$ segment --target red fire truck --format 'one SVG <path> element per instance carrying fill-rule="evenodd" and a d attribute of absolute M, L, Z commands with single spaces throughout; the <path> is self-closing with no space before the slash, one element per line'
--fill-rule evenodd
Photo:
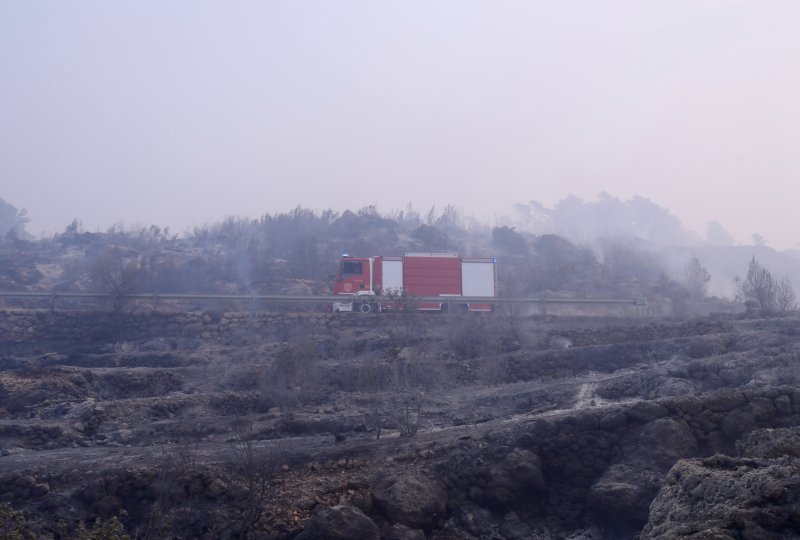
<path fill-rule="evenodd" d="M 356 311 L 367 312 L 391 309 L 398 306 L 397 298 L 438 297 L 481 297 L 492 298 L 496 296 L 496 260 L 492 258 L 463 258 L 453 253 L 409 253 L 401 257 L 380 256 L 361 258 L 344 255 L 339 261 L 333 288 L 333 293 L 349 296 L 340 302 L 334 302 L 331 306 L 332 311 Z M 452 306 L 467 311 L 491 311 L 492 303 L 458 302 L 445 301 L 416 303 L 417 309 L 431 311 L 446 311 Z"/>

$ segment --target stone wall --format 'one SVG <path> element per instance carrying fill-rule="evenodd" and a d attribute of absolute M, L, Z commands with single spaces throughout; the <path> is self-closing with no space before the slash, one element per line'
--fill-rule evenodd
<path fill-rule="evenodd" d="M 631 343 L 712 334 L 721 334 L 733 332 L 734 327 L 731 321 L 724 318 L 714 319 L 696 319 L 677 324 L 655 320 L 646 325 L 646 320 L 639 324 L 620 325 L 618 321 L 612 321 L 612 327 L 594 327 L 591 321 L 575 320 L 575 328 L 567 329 L 562 328 L 551 333 L 551 337 L 561 337 L 568 340 L 574 347 L 620 343 L 627 344 Z"/>
<path fill-rule="evenodd" d="M 460 449 L 453 449 L 437 474 L 447 487 L 451 500 L 466 500 L 501 512 L 536 513 L 547 516 L 552 526 L 574 526 L 587 518 L 610 527 L 621 526 L 636 530 L 644 525 L 650 505 L 671 466 L 680 458 L 712 455 L 718 453 L 735 453 L 735 441 L 756 428 L 800 425 L 800 389 L 788 386 L 774 388 L 726 389 L 717 392 L 644 401 L 596 411 L 573 411 L 535 420 L 509 437 L 504 435 L 488 444 L 466 440 Z M 526 474 L 537 481 L 528 481 L 522 471 L 541 467 L 541 475 Z M 520 464 L 520 451 L 527 451 L 532 458 Z"/>
<path fill-rule="evenodd" d="M 0 344 L 31 344 L 55 342 L 77 346 L 107 342 L 150 339 L 158 337 L 177 338 L 198 338 L 220 342 L 249 336 L 268 336 L 272 338 L 288 336 L 299 328 L 311 327 L 332 330 L 343 327 L 374 326 L 377 317 L 390 322 L 392 315 L 382 314 L 342 314 L 308 313 L 297 314 L 258 312 L 198 312 L 170 313 L 154 311 L 141 311 L 119 314 L 106 312 L 27 310 L 0 311 Z"/>

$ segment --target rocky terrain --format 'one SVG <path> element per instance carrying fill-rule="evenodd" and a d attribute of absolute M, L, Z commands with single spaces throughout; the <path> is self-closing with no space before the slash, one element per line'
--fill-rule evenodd
<path fill-rule="evenodd" d="M 548 318 L 513 315 L 313 314 L 214 312 L 169 313 L 143 310 L 127 313 L 8 310 L 0 313 L 0 499 L 24 517 L 23 527 L 39 537 L 74 538 L 81 525 L 121 523 L 130 536 L 140 538 L 319 538 L 454 539 L 789 538 L 800 528 L 800 384 L 800 320 L 792 315 L 770 318 L 749 314 L 676 321 L 637 318 Z"/>

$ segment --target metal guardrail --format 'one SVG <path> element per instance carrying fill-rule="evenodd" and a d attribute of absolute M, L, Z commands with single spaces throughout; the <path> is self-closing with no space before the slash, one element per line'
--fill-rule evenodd
<path fill-rule="evenodd" d="M 150 300 L 156 302 L 163 300 L 196 301 L 200 300 L 209 301 L 274 302 L 321 302 L 325 303 L 347 301 L 351 298 L 355 301 L 374 303 L 383 302 L 387 303 L 398 302 L 397 298 L 366 295 L 244 295 L 193 293 L 133 293 L 117 296 L 105 293 L 71 292 L 32 292 L 0 291 L 0 298 L 31 299 L 49 299 L 53 310 L 57 299 L 102 299 L 111 300 L 119 298 L 130 300 Z M 648 304 L 646 298 L 586 298 L 552 297 L 519 298 L 462 296 L 426 296 L 408 298 L 412 301 L 423 303 L 442 303 L 453 304 L 474 303 L 507 304 L 577 304 L 613 305 L 627 305 L 644 306 Z"/>

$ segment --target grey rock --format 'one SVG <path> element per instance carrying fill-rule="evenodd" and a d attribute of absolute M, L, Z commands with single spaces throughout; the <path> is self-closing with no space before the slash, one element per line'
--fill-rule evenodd
<path fill-rule="evenodd" d="M 754 415 L 749 407 L 739 407 L 728 412 L 723 419 L 720 426 L 722 433 L 731 441 L 738 439 L 743 435 L 752 431 L 757 427 Z"/>
<path fill-rule="evenodd" d="M 692 457 L 698 455 L 698 446 L 697 441 L 691 430 L 685 421 L 668 418 L 660 418 L 645 425 L 640 432 L 636 446 L 629 453 L 636 461 L 648 466 L 652 466 L 662 469 L 665 473 L 679 458 Z"/>
<path fill-rule="evenodd" d="M 672 469 L 651 506 L 649 518 L 641 536 L 642 540 L 659 539 L 695 538 L 700 539 L 753 538 L 773 539 L 795 538 L 800 517 L 800 458 L 763 459 L 735 458 L 718 455 L 710 458 L 681 460 Z"/>
<path fill-rule="evenodd" d="M 471 502 L 467 501 L 459 504 L 453 512 L 453 517 L 448 521 L 448 525 L 466 532 L 475 536 L 482 537 L 489 535 L 492 529 L 493 522 L 491 513 L 486 509 L 482 508 Z"/>
<path fill-rule="evenodd" d="M 386 540 L 424 540 L 426 539 L 424 531 L 420 529 L 412 529 L 402 524 L 395 524 L 386 532 Z"/>
<path fill-rule="evenodd" d="M 631 421 L 648 422 L 667 415 L 668 411 L 666 408 L 656 403 L 645 401 L 641 401 L 637 403 L 627 411 L 627 416 Z"/>
<path fill-rule="evenodd" d="M 704 402 L 705 408 L 715 412 L 722 412 L 730 410 L 745 404 L 746 403 L 746 399 L 742 392 L 734 389 L 725 389 L 704 398 Z"/>
<path fill-rule="evenodd" d="M 790 397 L 786 395 L 782 395 L 774 399 L 774 404 L 776 408 L 778 414 L 784 415 L 791 414 L 792 410 Z"/>
<path fill-rule="evenodd" d="M 333 507 L 321 509 L 316 515 L 309 520 L 303 530 L 296 538 L 301 540 L 380 540 L 380 530 L 374 522 L 354 506 L 340 505 Z"/>
<path fill-rule="evenodd" d="M 433 523 L 443 516 L 445 512 L 448 498 L 445 489 L 438 483 L 418 473 L 405 474 L 407 475 L 384 474 L 378 477 L 373 484 L 372 493 L 374 502 L 386 515 L 390 521 L 401 523 L 413 528 L 420 528 Z"/>
<path fill-rule="evenodd" d="M 716 430 L 709 433 L 706 439 L 706 444 L 711 453 L 715 454 L 724 453 L 730 446 L 730 441 L 719 431 Z"/>
<path fill-rule="evenodd" d="M 504 516 L 499 529 L 501 536 L 507 540 L 527 540 L 533 537 L 533 530 L 519 518 L 515 512 L 509 512 Z"/>
<path fill-rule="evenodd" d="M 615 464 L 608 468 L 598 481 L 591 486 L 587 500 L 588 509 L 601 521 L 632 521 L 644 524 L 647 518 L 650 504 L 660 487 L 663 476 L 656 471 L 634 467 L 624 464 Z"/>
<path fill-rule="evenodd" d="M 703 401 L 700 397 L 692 395 L 684 396 L 671 401 L 673 407 L 678 411 L 685 414 L 694 415 L 700 413 L 703 409 Z"/>
<path fill-rule="evenodd" d="M 599 422 L 599 428 L 603 430 L 610 431 L 625 426 L 627 423 L 627 418 L 625 414 L 617 412 L 613 413 L 610 413 L 602 417 Z"/>
<path fill-rule="evenodd" d="M 50 492 L 50 488 L 49 484 L 45 483 L 37 484 L 31 488 L 31 494 L 35 497 L 41 497 L 48 494 Z"/>
<path fill-rule="evenodd" d="M 771 418 L 776 415 L 776 409 L 771 399 L 760 397 L 753 397 L 750 401 L 750 407 L 755 418 L 757 420 L 763 421 Z"/>
<path fill-rule="evenodd" d="M 368 490 L 356 492 L 351 498 L 351 504 L 352 504 L 361 510 L 366 513 L 371 513 L 373 506 L 373 501 L 371 493 Z"/>
<path fill-rule="evenodd" d="M 768 428 L 753 431 L 746 435 L 741 441 L 737 441 L 736 446 L 737 453 L 742 457 L 765 458 L 778 458 L 784 456 L 800 458 L 800 427 L 772 429 Z"/>
<path fill-rule="evenodd" d="M 21 475 L 16 478 L 14 482 L 15 486 L 22 488 L 31 488 L 37 484 L 36 480 L 33 476 L 27 475 Z"/>
<path fill-rule="evenodd" d="M 485 495 L 490 501 L 502 505 L 508 505 L 523 496 L 527 498 L 536 497 L 544 493 L 545 489 L 545 480 L 542 471 L 540 457 L 528 450 L 518 448 L 513 450 L 499 463 L 491 467 L 488 484 L 485 490 Z"/>
<path fill-rule="evenodd" d="M 217 498 L 221 496 L 227 492 L 228 488 L 226 484 L 221 480 L 219 478 L 215 478 L 205 489 L 205 493 L 207 497 L 213 498 Z"/>
<path fill-rule="evenodd" d="M 695 389 L 692 383 L 686 379 L 670 377 L 665 380 L 654 389 L 651 396 L 658 398 L 665 397 L 680 396 L 690 394 L 695 391 Z"/>

